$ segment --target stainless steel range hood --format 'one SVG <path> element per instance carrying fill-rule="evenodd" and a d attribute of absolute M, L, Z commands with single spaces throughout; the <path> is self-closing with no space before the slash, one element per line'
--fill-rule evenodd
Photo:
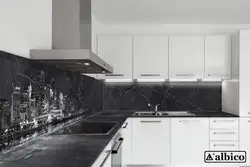
<path fill-rule="evenodd" d="M 35 49 L 30 51 L 31 59 L 42 61 L 42 62 L 75 72 L 88 73 L 112 73 L 113 69 L 110 65 L 93 52 L 92 51 L 92 27 L 91 0 L 52 0 L 52 50 L 39 50 Z"/>

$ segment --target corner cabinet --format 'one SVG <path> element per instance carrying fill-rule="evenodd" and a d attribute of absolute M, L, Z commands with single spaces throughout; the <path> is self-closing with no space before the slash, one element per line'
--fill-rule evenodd
<path fill-rule="evenodd" d="M 218 35 L 216 36 L 206 36 L 205 39 L 205 78 L 208 79 L 230 79 L 231 77 L 231 36 L 227 35 Z"/>
<path fill-rule="evenodd" d="M 97 79 L 132 79 L 132 36 L 127 36 L 115 35 L 111 36 L 111 35 L 102 35 L 97 37 L 97 51 L 98 55 L 113 67 L 113 74 L 99 74 L 97 75 Z"/>
<path fill-rule="evenodd" d="M 172 79 L 199 79 L 204 78 L 204 36 L 172 36 L 170 37 L 169 38 L 169 78 Z"/>
<path fill-rule="evenodd" d="M 133 62 L 134 69 L 133 73 L 134 75 L 134 79 L 168 79 L 168 36 L 134 36 L 133 39 L 133 56 L 134 64 Z"/>
<path fill-rule="evenodd" d="M 135 165 L 165 165 L 170 164 L 170 119 L 162 118 L 133 118 L 132 121 L 132 164 Z"/>
<path fill-rule="evenodd" d="M 171 118 L 171 165 L 182 164 L 188 165 L 189 164 L 205 164 L 204 159 L 204 152 L 209 150 L 209 118 Z"/>

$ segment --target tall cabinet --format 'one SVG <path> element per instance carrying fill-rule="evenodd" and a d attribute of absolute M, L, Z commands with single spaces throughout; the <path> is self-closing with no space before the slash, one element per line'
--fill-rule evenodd
<path fill-rule="evenodd" d="M 168 79 L 168 36 L 134 36 L 133 39 L 133 68 L 134 79 Z"/>

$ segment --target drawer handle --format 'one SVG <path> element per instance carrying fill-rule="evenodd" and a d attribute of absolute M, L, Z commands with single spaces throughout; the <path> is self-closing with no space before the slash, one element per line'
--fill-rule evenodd
<path fill-rule="evenodd" d="M 234 122 L 234 120 L 214 120 L 215 124 L 217 122 Z"/>
<path fill-rule="evenodd" d="M 142 123 L 161 123 L 161 121 L 139 121 Z"/>
<path fill-rule="evenodd" d="M 200 122 L 200 120 L 181 120 L 178 122 L 182 123 L 181 122 L 185 123 L 185 122 L 189 123 L 187 122 Z"/>
<path fill-rule="evenodd" d="M 126 121 L 125 126 L 122 127 L 125 128 L 126 128 L 128 124 L 128 121 L 127 123 Z"/>
<path fill-rule="evenodd" d="M 208 74 L 208 76 L 228 76 L 228 74 Z"/>
<path fill-rule="evenodd" d="M 141 76 L 147 77 L 148 75 L 148 77 L 151 76 L 160 76 L 160 74 L 141 74 Z"/>
<path fill-rule="evenodd" d="M 235 147 L 237 145 L 233 144 L 214 144 L 215 148 L 217 146 L 226 146 Z"/>
<path fill-rule="evenodd" d="M 237 134 L 234 132 L 214 132 L 214 134 Z"/>
<path fill-rule="evenodd" d="M 197 76 L 194 74 L 176 74 L 176 76 Z"/>
<path fill-rule="evenodd" d="M 122 74 L 105 74 L 105 76 L 125 76 Z"/>

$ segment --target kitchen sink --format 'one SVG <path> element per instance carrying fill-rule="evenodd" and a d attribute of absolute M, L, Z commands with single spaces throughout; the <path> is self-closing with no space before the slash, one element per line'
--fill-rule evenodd
<path fill-rule="evenodd" d="M 55 135 L 62 134 L 74 134 L 91 135 L 107 135 L 112 131 L 116 124 L 116 122 L 97 122 L 90 121 L 86 122 L 80 122 L 71 126 L 64 128 L 54 133 Z"/>
<path fill-rule="evenodd" d="M 194 116 L 196 115 L 188 111 L 158 111 L 157 113 L 149 111 L 145 111 L 143 112 L 137 112 L 133 115 L 138 116 Z"/>
<path fill-rule="evenodd" d="M 162 114 L 160 115 L 174 116 L 194 116 L 196 115 L 188 111 L 164 111 L 160 113 Z"/>

